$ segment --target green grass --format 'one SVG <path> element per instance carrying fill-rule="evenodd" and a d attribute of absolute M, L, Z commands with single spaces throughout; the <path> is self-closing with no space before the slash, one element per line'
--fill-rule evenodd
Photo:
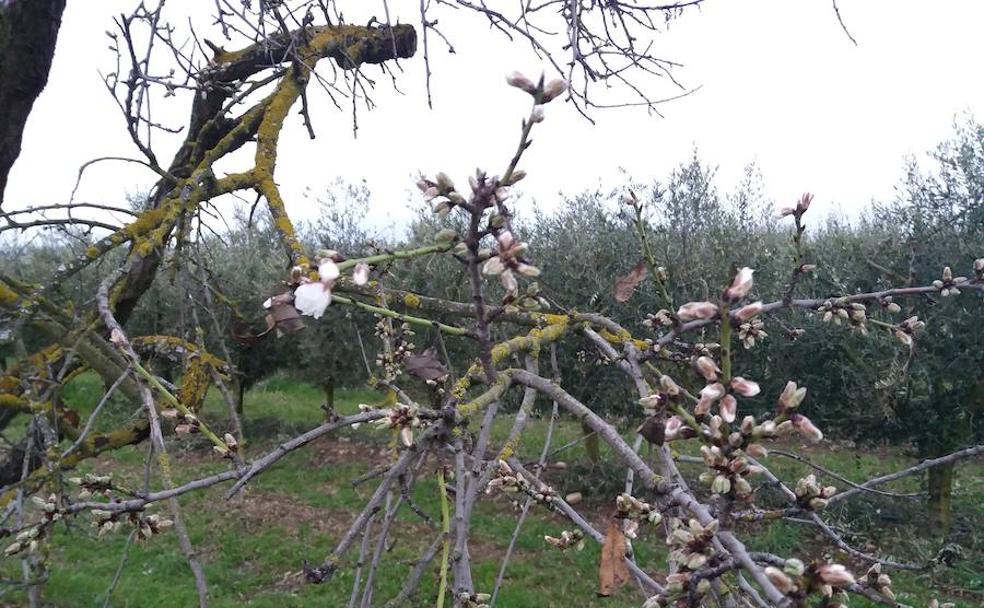
<path fill-rule="evenodd" d="M 345 606 L 351 590 L 358 542 L 333 580 L 323 585 L 305 584 L 300 573 L 303 562 L 321 563 L 373 491 L 373 480 L 353 488 L 351 481 L 389 458 L 391 438 L 387 432 L 366 427 L 321 440 L 290 455 L 250 484 L 241 499 L 224 500 L 225 485 L 181 498 L 192 541 L 204 560 L 213 606 Z M 499 601 L 499 606 L 637 606 L 642 602 L 633 588 L 625 587 L 616 598 L 596 598 L 599 547 L 589 543 L 583 552 L 553 550 L 542 541 L 543 534 L 555 535 L 571 526 L 554 514 L 535 506 L 520 535 Z M 964 608 L 984 603 L 984 558 L 980 536 L 984 525 L 984 465 L 978 462 L 960 466 L 954 508 L 965 556 L 954 567 L 927 574 L 892 573 L 900 601 L 924 607 L 935 588 Z M 98 538 L 83 516 L 58 527 L 50 554 L 51 576 L 44 589 L 44 600 L 57 607 L 100 606 L 126 546 L 126 529 Z M 193 606 L 197 599 L 189 570 L 172 533 L 130 546 L 120 580 L 113 593 L 112 606 L 153 607 Z M 921 503 L 901 504 L 864 499 L 831 510 L 828 516 L 838 525 L 856 534 L 851 541 L 891 547 L 894 558 L 918 561 L 933 556 L 940 542 L 926 532 Z M 246 407 L 248 454 L 255 456 L 298 431 L 320 424 L 321 391 L 287 378 L 273 378 L 248 393 Z M 585 495 L 584 513 L 602 529 L 625 472 L 612 464 L 593 465 L 580 444 L 554 458 L 569 463 L 565 471 L 551 471 L 549 481 L 561 494 L 578 490 Z M 515 524 L 515 513 L 507 498 L 498 495 L 479 504 L 473 519 L 472 551 L 476 589 L 490 591 Z M 374 586 L 377 605 L 397 593 L 417 554 L 437 533 L 406 507 L 398 514 L 394 546 L 386 553 Z M 807 457 L 856 481 L 901 468 L 912 461 L 895 450 L 862 451 L 845 449 L 806 449 Z M 781 521 L 742 531 L 751 548 L 787 555 L 829 556 L 829 547 L 811 528 Z M 224 468 L 202 440 L 170 439 L 176 482 L 186 481 Z M 108 473 L 132 488 L 142 485 L 146 445 L 127 448 L 84 464 L 81 470 Z M 440 514 L 433 463 L 427 463 L 412 499 L 436 521 Z M 645 531 L 633 545 L 641 565 L 657 572 L 666 547 L 655 530 Z M 69 385 L 65 398 L 85 415 L 102 390 L 93 377 L 83 376 Z M 519 451 L 523 458 L 534 459 L 542 448 L 549 415 L 533 418 Z M 356 412 L 358 403 L 380 399 L 371 391 L 342 391 L 336 407 L 342 413 Z M 437 587 L 436 566 L 426 573 L 412 606 L 433 605 Z M 792 480 L 808 471 L 803 464 L 772 455 L 768 463 L 783 479 Z M 225 405 L 214 391 L 207 400 L 204 418 L 219 429 L 226 427 Z M 581 436 L 580 425 L 562 418 L 552 444 L 558 446 Z M 18 579 L 19 561 L 0 559 L 0 579 Z M 897 491 L 919 491 L 921 482 L 916 476 L 890 486 Z M 511 416 L 502 416 L 493 435 L 501 442 L 511 426 Z M 104 424 L 125 419 L 131 413 L 114 407 Z M 0 601 L 23 602 L 15 589 Z M 699 468 L 685 464 L 684 473 L 695 473 Z M 604 447 L 602 463 L 612 461 Z M 855 598 L 851 606 L 868 605 Z"/>

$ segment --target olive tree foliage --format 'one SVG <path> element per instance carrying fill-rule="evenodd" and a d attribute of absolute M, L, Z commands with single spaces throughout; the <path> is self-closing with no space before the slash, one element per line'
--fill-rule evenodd
<path fill-rule="evenodd" d="M 782 212 L 782 224 L 754 230 L 753 179 L 732 209 L 714 190 L 711 171 L 694 158 L 663 185 L 621 188 L 606 212 L 586 196 L 560 214 L 597 243 L 586 243 L 563 225 L 519 221 L 513 191 L 527 175 L 522 156 L 547 117 L 565 102 L 584 113 L 603 107 L 593 84 L 619 85 L 649 110 L 657 104 L 634 80 L 640 74 L 666 75 L 671 64 L 651 54 L 650 40 L 662 22 L 699 1 L 661 6 L 634 2 L 521 4 L 507 13 L 464 0 L 414 6 L 414 25 L 397 24 L 396 8 L 383 3 L 388 19 L 346 23 L 339 3 L 221 1 L 214 26 L 222 45 L 192 36 L 186 46 L 161 4 L 140 3 L 109 36 L 120 66 L 106 75 L 142 164 L 159 178 L 139 209 L 74 202 L 59 209 L 129 214 L 114 225 L 91 214 L 19 222 L 18 217 L 50 208 L 4 212 L 11 230 L 61 225 L 77 242 L 72 255 L 38 277 L 0 276 L 0 308 L 5 326 L 36 337 L 0 376 L 0 407 L 27 426 L 22 440 L 5 451 L 0 490 L 7 559 L 20 560 L 30 604 L 39 606 L 55 527 L 67 519 L 88 519 L 104 534 L 126 528 L 144 542 L 174 530 L 203 607 L 210 601 L 204 565 L 185 528 L 180 499 L 187 493 L 225 485 L 228 500 L 288 454 L 347 427 L 390 434 L 391 459 L 368 477 L 374 492 L 319 563 L 302 565 L 309 584 L 336 584 L 340 569 L 357 569 L 351 597 L 378 604 L 372 583 L 386 552 L 353 556 L 355 545 L 379 545 L 409 532 L 393 522 L 414 508 L 411 491 L 422 478 L 436 479 L 441 513 L 426 519 L 432 534 L 392 604 L 412 599 L 428 567 L 439 584 L 434 604 L 478 607 L 493 604 L 501 583 L 477 586 L 470 537 L 476 504 L 499 493 L 519 498 L 528 513 L 555 512 L 570 524 L 544 540 L 561 551 L 590 540 L 600 545 L 599 594 L 611 595 L 631 580 L 644 606 L 833 606 L 856 594 L 889 606 L 898 606 L 887 569 L 936 566 L 906 563 L 849 544 L 824 518 L 824 508 L 877 489 L 880 484 L 983 453 L 976 445 L 840 491 L 811 476 L 780 480 L 769 467 L 767 444 L 788 435 L 822 441 L 802 379 L 789 375 L 786 358 L 754 359 L 765 333 L 801 338 L 813 317 L 859 338 L 875 333 L 909 356 L 918 350 L 926 323 L 916 315 L 895 319 L 896 299 L 979 298 L 984 286 L 984 258 L 958 257 L 939 279 L 917 276 L 909 284 L 857 290 L 835 265 L 819 276 L 825 233 L 808 231 L 810 194 Z M 370 68 L 412 58 L 422 44 L 426 77 L 429 44 L 449 44 L 437 18 L 456 8 L 481 16 L 498 32 L 528 42 L 555 72 L 536 79 L 512 72 L 506 82 L 530 103 L 511 158 L 456 180 L 442 172 L 416 183 L 434 216 L 415 225 L 409 243 L 388 243 L 359 232 L 351 213 L 329 213 L 305 233 L 292 219 L 275 175 L 281 130 L 293 119 L 313 133 L 310 88 L 361 102 L 371 87 Z M 243 347 L 274 341 L 280 359 L 308 359 L 315 373 L 352 375 L 352 357 L 340 358 L 332 345 L 355 337 L 375 343 L 362 363 L 382 398 L 347 416 L 326 408 L 324 422 L 271 447 L 247 445 L 237 425 L 236 378 L 254 377 L 249 357 L 226 340 L 225 326 Z M 550 443 L 533 463 L 518 456 L 537 398 L 577 419 L 628 470 L 623 492 L 610 495 L 611 513 L 592 523 L 542 477 Z M 754 522 L 806 518 L 854 564 L 751 551 L 746 544 Z M 122 488 L 110 472 L 73 476 L 78 463 L 147 440 L 151 448 L 144 488 Z M 193 434 L 210 444 L 220 468 L 204 477 L 176 484 L 167 450 Z M 154 144 L 161 128 L 149 108 L 172 96 L 191 107 L 182 145 L 169 161 Z M 61 398 L 70 379 L 85 371 L 100 376 L 107 388 L 83 421 Z M 588 364 L 606 367 L 605 381 L 622 385 L 605 398 L 567 385 Z M 698 447 L 702 470 L 696 481 L 684 478 L 678 467 L 681 441 Z M 210 386 L 223 395 L 233 426 L 227 433 L 203 405 Z M 631 541 L 667 543 L 667 558 L 643 564 L 628 550 Z M 229 212 L 231 194 L 247 194 L 257 202 L 243 218 Z M 539 261 L 538 238 L 557 241 L 554 260 Z M 372 318 L 372 336 L 363 336 L 348 315 Z M 241 229 L 208 236 L 224 216 Z M 123 407 L 128 414 L 107 427 L 95 423 Z M 623 264 L 606 287 L 597 269 Z M 510 429 L 504 442 L 492 435 L 497 420 Z M 757 500 L 766 486 L 779 495 L 776 501 Z M 237 151 L 247 164 L 224 163 Z M 638 454 L 644 441 L 654 458 Z"/>

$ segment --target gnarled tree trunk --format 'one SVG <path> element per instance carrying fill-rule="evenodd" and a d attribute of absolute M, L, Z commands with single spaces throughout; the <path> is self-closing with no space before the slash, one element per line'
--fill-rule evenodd
<path fill-rule="evenodd" d="M 0 0 L 0 202 L 1 206 L 9 172 L 20 151 L 24 127 L 35 100 L 46 84 L 54 52 L 62 15 L 66 4 L 66 0 Z"/>

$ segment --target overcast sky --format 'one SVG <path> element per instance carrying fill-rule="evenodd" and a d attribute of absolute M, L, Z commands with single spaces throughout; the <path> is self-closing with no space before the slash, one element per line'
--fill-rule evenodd
<path fill-rule="evenodd" d="M 664 176 L 697 146 L 706 161 L 720 166 L 720 187 L 730 189 L 748 162 L 756 162 L 764 175 L 768 196 L 787 203 L 804 190 L 815 191 L 817 209 L 855 211 L 874 198 L 891 198 L 908 154 L 922 154 L 949 135 L 955 116 L 965 112 L 984 116 L 984 79 L 980 79 L 984 1 L 839 0 L 840 11 L 859 46 L 854 46 L 842 32 L 828 0 L 707 0 L 701 10 L 689 11 L 655 41 L 659 55 L 684 64 L 675 74 L 681 82 L 700 91 L 660 107 L 665 118 L 650 117 L 640 109 L 596 111 L 591 125 L 566 104 L 553 102 L 522 165 L 530 173 L 522 189 L 547 209 L 555 206 L 564 192 L 615 184 L 621 167 L 640 180 Z M 360 112 L 358 138 L 353 137 L 351 113 L 335 110 L 324 97 L 312 97 L 317 140 L 309 141 L 299 118 L 293 115 L 283 135 L 277 175 L 292 213 L 309 217 L 311 202 L 302 193 L 320 191 L 336 179 L 366 180 L 373 193 L 376 222 L 398 225 L 406 216 L 412 174 L 443 170 L 462 182 L 477 165 L 501 173 L 515 146 L 520 118 L 528 111 L 529 97 L 504 85 L 503 75 L 516 68 L 534 76 L 545 67 L 525 46 L 512 45 L 473 18 L 447 24 L 458 52 L 451 56 L 437 49 L 432 56 L 434 109 L 428 111 L 423 94 L 423 63 L 420 56 L 402 63 L 401 96 L 394 93 L 382 76 L 373 113 Z M 131 7 L 133 0 L 68 1 L 50 79 L 28 122 L 21 156 L 15 164 L 5 198 L 7 208 L 67 201 L 81 163 L 98 156 L 137 156 L 118 111 L 96 72 L 114 69 L 104 32 L 112 27 L 111 16 Z M 77 199 L 112 203 L 148 187 L 156 176 L 131 164 L 109 163 L 94 167 L 84 180 Z M 161 108 L 157 118 L 175 127 L 185 124 L 189 98 L 180 96 Z M 184 24 L 184 10 L 198 11 L 212 3 L 174 0 L 167 5 L 171 19 Z M 663 82 L 648 82 L 654 96 L 673 95 L 679 91 Z M 160 139 L 159 157 L 168 158 L 178 140 Z"/>

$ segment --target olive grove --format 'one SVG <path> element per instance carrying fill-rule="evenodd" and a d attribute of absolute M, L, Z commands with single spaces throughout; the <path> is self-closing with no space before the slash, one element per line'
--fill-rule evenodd
<path fill-rule="evenodd" d="M 202 607 L 210 602 L 203 558 L 187 532 L 181 497 L 220 485 L 231 502 L 286 456 L 347 429 L 391 434 L 391 459 L 364 479 L 374 491 L 319 563 L 298 563 L 308 584 L 333 585 L 340 570 L 355 570 L 351 605 L 493 605 L 511 556 L 506 552 L 495 587 L 475 585 L 471 533 L 476 504 L 506 494 L 520 506 L 517 524 L 549 512 L 564 517 L 568 527 L 544 540 L 561 552 L 590 542 L 601 546 L 599 594 L 630 596 L 643 606 L 843 606 L 853 598 L 898 607 L 890 570 L 926 570 L 945 562 L 944 552 L 923 564 L 900 561 L 891 547 L 854 547 L 824 512 L 868 494 L 904 501 L 882 485 L 929 472 L 930 514 L 940 529 L 950 525 L 947 498 L 954 464 L 982 454 L 980 326 L 984 291 L 984 158 L 980 126 L 969 124 L 936 153 L 942 171 L 926 175 L 913 166 L 901 200 L 876 206 L 855 228 L 810 222 L 811 194 L 805 194 L 770 221 L 753 179 L 725 202 L 696 156 L 662 184 L 626 184 L 605 193 L 585 193 L 552 218 L 514 207 L 517 184 L 537 171 L 523 156 L 553 111 L 595 112 L 612 105 L 656 106 L 666 94 L 643 87 L 650 75 L 672 76 L 673 63 L 653 54 L 649 43 L 663 24 L 701 1 L 660 5 L 638 2 L 485 3 L 464 0 L 381 7 L 386 16 L 360 26 L 346 20 L 342 2 L 216 0 L 214 22 L 200 26 L 224 37 L 221 45 L 199 36 L 170 3 L 142 1 L 108 32 L 114 65 L 104 76 L 139 157 L 92 161 L 140 163 L 158 180 L 146 195 L 116 206 L 76 202 L 20 210 L 3 201 L 0 232 L 60 231 L 60 246 L 31 250 L 37 264 L 0 265 L 0 338 L 12 345 L 0 373 L 0 429 L 24 428 L 0 450 L 0 531 L 6 560 L 18 560 L 30 605 L 41 606 L 54 530 L 68 521 L 88 521 L 104 534 L 129 533 L 151 544 L 160 533 L 177 535 Z M 357 187 L 344 195 L 368 206 L 330 211 L 309 227 L 292 219 L 276 178 L 280 133 L 293 122 L 315 135 L 307 92 L 318 86 L 342 107 L 370 97 L 376 78 L 407 78 L 396 66 L 419 56 L 430 79 L 429 53 L 453 44 L 455 32 L 441 30 L 441 16 L 459 9 L 485 18 L 489 33 L 527 46 L 543 60 L 545 74 L 489 78 L 528 100 L 511 158 L 486 159 L 478 142 L 456 144 L 486 165 L 468 176 L 426 175 L 415 184 L 427 208 L 404 240 L 370 239 L 356 216 L 373 210 Z M 902 471 L 840 487 L 821 482 L 830 471 L 785 480 L 770 467 L 772 444 L 794 437 L 817 443 L 832 433 L 913 441 L 923 462 Z M 244 440 L 243 391 L 277 368 L 294 370 L 325 389 L 324 422 L 261 452 Z M 581 422 L 587 442 L 603 443 L 622 467 L 603 522 L 593 519 L 544 478 L 554 423 L 563 416 Z M 441 512 L 423 516 L 433 534 L 394 597 L 375 597 L 373 583 L 388 543 L 402 534 L 396 517 L 419 511 L 411 491 L 422 479 L 437 480 Z M 807 522 L 849 563 L 750 550 L 751 524 L 785 518 Z M 76 474 L 79 464 L 137 444 L 150 446 L 145 487 L 122 487 L 109 471 Z M 219 472 L 177 484 L 168 449 L 192 436 L 208 440 Z M 154 146 L 156 103 L 171 96 L 188 103 L 182 145 L 171 159 Z M 64 402 L 63 389 L 83 373 L 98 375 L 105 390 L 84 419 Z M 333 409 L 333 389 L 366 379 L 380 399 L 344 416 Z M 546 444 L 537 462 L 516 457 L 535 414 L 550 418 Z M 668 545 L 667 559 L 645 563 L 632 549 L 643 542 Z M 126 411 L 125 422 L 107 429 L 98 417 L 115 408 Z M 417 595 L 425 575 L 439 581 L 436 597 Z M 203 408 L 209 390 L 220 393 L 226 411 Z M 506 439 L 493 438 L 493 425 L 506 419 Z M 247 197 L 237 216 L 232 196 Z"/>

